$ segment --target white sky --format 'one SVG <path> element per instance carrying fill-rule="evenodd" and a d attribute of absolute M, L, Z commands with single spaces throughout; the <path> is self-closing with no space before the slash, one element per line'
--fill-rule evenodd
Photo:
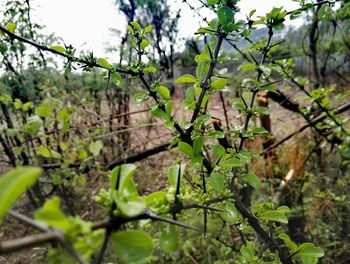
<path fill-rule="evenodd" d="M 31 0 L 31 4 L 34 9 L 32 13 L 32 19 L 40 24 L 45 25 L 44 33 L 48 34 L 53 33 L 57 36 L 62 37 L 66 44 L 72 44 L 79 51 L 83 50 L 88 51 L 93 50 L 95 55 L 99 57 L 108 57 L 105 52 L 106 43 L 114 44 L 118 44 L 120 40 L 115 34 L 111 33 L 110 28 L 125 30 L 125 20 L 123 16 L 119 14 L 114 0 Z M 273 6 L 278 7 L 283 6 L 288 10 L 296 9 L 299 6 L 294 2 L 290 0 L 241 0 L 239 5 L 241 9 L 241 14 L 236 17 L 243 18 L 253 9 L 258 9 L 256 15 L 263 15 L 270 11 Z M 179 24 L 180 38 L 192 36 L 199 26 L 199 20 L 188 7 L 187 5 L 182 3 L 182 0 L 175 0 L 171 7 L 175 10 L 182 7 L 182 15 Z M 203 14 L 210 17 L 210 12 Z M 0 0 L 1 4 L 5 0 Z"/>

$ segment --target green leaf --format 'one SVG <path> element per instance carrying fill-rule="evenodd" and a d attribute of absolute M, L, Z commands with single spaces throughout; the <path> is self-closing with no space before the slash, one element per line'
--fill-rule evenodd
<path fill-rule="evenodd" d="M 258 156 L 257 154 L 253 152 L 247 151 L 242 150 L 242 151 L 239 152 L 237 156 L 243 161 L 246 163 L 247 163 L 251 162 L 252 158 L 257 158 Z"/>
<path fill-rule="evenodd" d="M 110 74 L 110 77 L 113 83 L 114 84 L 118 86 L 122 80 L 122 79 L 121 75 L 117 72 L 114 72 Z"/>
<path fill-rule="evenodd" d="M 234 204 L 227 202 L 220 208 L 225 211 L 221 213 L 222 218 L 229 223 L 232 224 L 237 223 L 235 222 L 240 221 L 239 217 L 239 213 L 238 213 L 236 208 L 235 208 Z"/>
<path fill-rule="evenodd" d="M 243 180 L 255 189 L 259 189 L 261 185 L 260 178 L 253 173 L 251 172 L 252 173 L 248 173 L 243 179 Z"/>
<path fill-rule="evenodd" d="M 157 92 L 166 100 L 169 100 L 170 98 L 170 92 L 168 88 L 164 86 L 160 85 L 162 86 L 160 86 L 157 88 Z"/>
<path fill-rule="evenodd" d="M 208 0 L 207 2 L 209 6 L 211 6 L 216 4 L 220 1 L 218 0 Z"/>
<path fill-rule="evenodd" d="M 259 106 L 255 107 L 256 112 L 262 115 L 269 115 L 269 109 L 268 107 L 264 107 Z"/>
<path fill-rule="evenodd" d="M 254 260 L 258 259 L 255 255 L 255 243 L 251 242 L 246 243 L 248 244 L 242 246 L 240 250 L 242 256 L 246 259 L 251 261 L 247 261 L 250 263 L 250 262 L 254 262 Z"/>
<path fill-rule="evenodd" d="M 156 117 L 157 117 L 164 120 L 168 120 L 168 117 L 166 113 L 161 109 L 160 108 L 158 105 L 155 105 L 155 106 L 151 108 L 150 113 Z"/>
<path fill-rule="evenodd" d="M 108 70 L 112 69 L 111 68 L 111 66 L 106 59 L 102 58 L 99 58 L 97 61 L 100 66 Z"/>
<path fill-rule="evenodd" d="M 132 178 L 132 177 L 136 172 L 137 166 L 133 164 L 124 164 L 120 166 L 121 170 L 120 175 L 121 176 L 119 184 L 119 190 L 123 192 L 124 188 L 127 187 L 128 183 Z"/>
<path fill-rule="evenodd" d="M 189 74 L 186 74 L 182 76 L 177 79 L 176 79 L 175 83 L 196 83 L 197 81 L 197 80 L 193 75 Z"/>
<path fill-rule="evenodd" d="M 21 109 L 23 106 L 23 104 L 21 100 L 17 98 L 14 100 L 14 106 L 16 110 Z"/>
<path fill-rule="evenodd" d="M 65 53 L 66 51 L 66 49 L 64 47 L 60 46 L 51 46 L 50 49 L 54 50 L 60 53 Z"/>
<path fill-rule="evenodd" d="M 244 63 L 246 64 L 242 64 L 238 69 L 240 72 L 241 70 L 250 71 L 255 70 L 257 66 L 256 65 L 255 63 Z"/>
<path fill-rule="evenodd" d="M 128 25 L 127 29 L 128 27 L 128 32 L 133 35 L 134 35 L 135 32 L 134 31 L 133 27 L 131 25 Z"/>
<path fill-rule="evenodd" d="M 239 167 L 243 165 L 243 162 L 239 159 L 235 158 L 231 158 L 226 160 L 221 164 L 223 165 L 220 165 L 224 168 L 228 168 Z"/>
<path fill-rule="evenodd" d="M 41 127 L 42 123 L 42 121 L 39 116 L 33 115 L 35 116 L 28 117 L 27 122 L 26 126 L 25 124 L 26 131 L 29 131 L 32 135 L 36 135 L 39 131 Z"/>
<path fill-rule="evenodd" d="M 150 42 L 147 40 L 145 39 L 144 38 L 140 44 L 140 48 L 143 50 L 150 45 Z"/>
<path fill-rule="evenodd" d="M 117 209 L 121 212 L 123 216 L 129 217 L 133 217 L 138 215 L 143 212 L 146 206 L 146 204 L 144 200 L 140 197 L 136 196 L 132 196 L 126 197 L 121 194 L 118 192 L 114 192 L 113 198 L 117 206 Z"/>
<path fill-rule="evenodd" d="M 143 73 L 147 74 L 148 73 L 153 73 L 157 72 L 157 69 L 154 67 L 147 67 L 143 69 Z"/>
<path fill-rule="evenodd" d="M 311 243 L 304 243 L 300 245 L 297 250 L 296 256 L 303 256 L 319 258 L 324 256 L 324 252 L 322 248 L 318 247 Z"/>
<path fill-rule="evenodd" d="M 300 10 L 296 10 L 294 11 L 290 14 L 290 18 L 291 20 L 295 20 L 295 19 L 299 18 L 302 13 L 302 11 Z"/>
<path fill-rule="evenodd" d="M 92 155 L 93 153 L 93 156 L 97 157 L 100 153 L 103 147 L 103 145 L 102 141 L 98 140 L 99 141 L 91 142 L 89 145 L 89 150 Z"/>
<path fill-rule="evenodd" d="M 31 102 L 27 102 L 25 103 L 24 103 L 22 108 L 24 112 L 28 112 L 30 110 L 34 108 L 34 104 Z"/>
<path fill-rule="evenodd" d="M 218 192 L 223 192 L 225 187 L 225 176 L 221 174 L 216 172 L 212 172 L 210 175 L 210 179 L 209 184 Z"/>
<path fill-rule="evenodd" d="M 310 9 L 314 8 L 314 4 L 312 3 L 305 3 L 303 6 L 304 9 Z"/>
<path fill-rule="evenodd" d="M 262 65 L 261 64 L 258 68 L 263 72 L 265 76 L 270 76 L 270 75 L 272 71 L 269 67 Z"/>
<path fill-rule="evenodd" d="M 207 53 L 202 53 L 198 55 L 195 57 L 195 61 L 198 63 L 201 62 L 205 61 L 203 62 L 207 61 L 205 62 L 210 62 L 211 58 L 210 57 Z"/>
<path fill-rule="evenodd" d="M 226 6 L 224 6 L 220 8 L 219 9 L 217 12 L 218 19 L 220 24 L 224 26 L 229 24 L 229 23 L 233 22 L 234 15 L 232 9 Z"/>
<path fill-rule="evenodd" d="M 220 131 L 213 131 L 209 133 L 208 136 L 212 138 L 225 138 L 225 136 L 224 132 Z"/>
<path fill-rule="evenodd" d="M 3 174 L 0 178 L 0 226 L 3 219 L 13 204 L 29 187 L 35 183 L 39 176 L 42 171 L 40 168 L 30 167 L 19 167 Z"/>
<path fill-rule="evenodd" d="M 265 220 L 273 221 L 282 223 L 287 224 L 288 222 L 288 218 L 283 214 L 277 211 L 271 210 L 266 210 L 266 211 L 262 213 L 261 218 Z"/>
<path fill-rule="evenodd" d="M 141 31 L 142 29 L 139 23 L 135 22 L 130 22 L 130 23 L 133 27 L 135 29 L 138 31 Z"/>
<path fill-rule="evenodd" d="M 137 92 L 133 97 L 134 101 L 137 103 L 141 103 L 146 99 L 147 95 L 145 91 L 143 92 Z"/>
<path fill-rule="evenodd" d="M 227 84 L 227 80 L 223 78 L 219 78 L 221 79 L 215 80 L 215 81 L 211 83 L 211 88 L 213 88 L 215 90 L 219 90 L 223 89 L 226 85 Z"/>
<path fill-rule="evenodd" d="M 202 153 L 202 149 L 205 139 L 203 136 L 198 137 L 195 141 L 194 139 L 193 147 L 193 151 L 194 155 L 200 155 Z"/>
<path fill-rule="evenodd" d="M 112 235 L 112 248 L 117 257 L 126 263 L 142 261 L 151 256 L 154 248 L 154 244 L 152 239 L 146 232 L 142 231 L 132 230 L 124 231 L 118 232 Z"/>
<path fill-rule="evenodd" d="M 287 234 L 283 233 L 281 234 L 279 234 L 279 238 L 283 240 L 286 245 L 290 248 L 292 253 L 296 252 L 297 248 L 298 247 L 296 243 L 293 242 Z"/>
<path fill-rule="evenodd" d="M 40 145 L 37 150 L 37 155 L 41 156 L 45 158 L 51 158 L 58 159 L 62 159 L 62 158 L 61 154 L 57 152 L 46 146 L 42 145 Z"/>
<path fill-rule="evenodd" d="M 177 182 L 179 173 L 180 166 L 178 165 L 172 165 L 174 166 L 169 167 L 168 171 L 168 175 L 169 183 L 173 186 L 177 186 Z M 182 179 L 183 174 L 184 174 L 186 166 L 182 164 L 181 165 L 181 172 L 180 179 Z"/>
<path fill-rule="evenodd" d="M 192 146 L 191 147 L 188 143 L 184 142 L 180 142 L 178 145 L 179 150 L 189 156 L 192 156 L 193 155 L 193 151 Z"/>
<path fill-rule="evenodd" d="M 211 119 L 211 116 L 209 115 L 201 115 L 196 119 L 196 123 L 200 123 L 198 124 L 204 123 Z"/>
<path fill-rule="evenodd" d="M 222 158 L 226 155 L 226 151 L 224 147 L 220 145 L 217 144 L 213 146 L 213 151 L 215 156 L 218 160 L 222 160 Z"/>
<path fill-rule="evenodd" d="M 206 75 L 208 71 L 209 67 L 209 63 L 205 61 L 200 61 L 202 62 L 199 62 L 196 68 L 196 75 L 198 80 L 199 78 L 199 80 L 205 76 L 203 75 Z"/>
<path fill-rule="evenodd" d="M 52 115 L 52 106 L 48 103 L 43 103 L 41 104 L 37 107 L 35 111 L 38 116 L 43 117 L 48 117 Z"/>
<path fill-rule="evenodd" d="M 117 187 L 118 177 L 120 177 L 119 182 L 118 190 L 123 194 L 127 194 L 129 182 L 132 178 L 132 177 L 135 173 L 137 168 L 136 165 L 132 164 L 124 164 L 122 165 L 117 167 L 112 170 L 111 175 L 111 188 L 114 189 Z"/>
<path fill-rule="evenodd" d="M 156 204 L 161 203 L 166 200 L 166 196 L 165 192 L 154 192 L 145 197 L 145 202 L 147 207 L 152 207 L 154 205 L 158 205 Z"/>
<path fill-rule="evenodd" d="M 153 27 L 152 25 L 148 25 L 144 30 L 144 33 L 148 33 L 152 31 Z"/>
<path fill-rule="evenodd" d="M 47 201 L 46 201 L 42 208 L 38 209 L 35 213 L 34 215 L 35 219 L 51 227 L 59 228 L 65 231 L 69 230 L 71 226 L 71 224 L 69 220 L 65 214 L 61 211 L 60 206 L 60 199 L 59 197 L 55 197 L 51 199 Z"/>
<path fill-rule="evenodd" d="M 174 103 L 173 101 L 169 101 L 168 103 L 167 101 L 166 108 L 166 114 L 171 117 L 172 112 L 174 104 Z"/>
<path fill-rule="evenodd" d="M 159 241 L 160 249 L 164 252 L 168 254 L 178 251 L 180 247 L 179 239 L 179 235 L 177 231 L 176 230 L 175 226 L 171 225 L 166 228 L 166 229 L 162 231 Z"/>
<path fill-rule="evenodd" d="M 276 211 L 281 212 L 279 213 L 285 214 L 290 213 L 290 208 L 289 207 L 284 205 L 285 206 L 281 206 L 276 209 Z"/>
<path fill-rule="evenodd" d="M 15 33 L 16 27 L 17 29 L 17 24 L 15 23 L 9 23 L 6 25 L 6 29 L 12 33 Z"/>
<path fill-rule="evenodd" d="M 325 5 L 322 5 L 318 12 L 317 16 L 320 21 L 324 22 L 330 19 L 331 17 L 331 13 L 332 11 L 329 5 L 327 4 L 323 4 Z"/>
<path fill-rule="evenodd" d="M 306 256 L 299 256 L 301 260 L 302 264 L 317 264 L 318 262 L 318 258 L 314 257 Z"/>
<path fill-rule="evenodd" d="M 251 17 L 256 13 L 256 9 L 252 10 L 251 10 L 249 14 L 249 17 Z"/>
<path fill-rule="evenodd" d="M 201 34 L 208 34 L 213 35 L 217 32 L 213 31 L 214 30 L 210 27 L 204 27 L 206 28 L 201 27 L 200 29 L 199 27 L 198 33 Z"/>
<path fill-rule="evenodd" d="M 192 155 L 191 162 L 193 164 L 202 164 L 204 159 L 202 155 L 194 155 L 193 157 Z"/>
<path fill-rule="evenodd" d="M 253 128 L 252 132 L 254 135 L 267 134 L 269 133 L 265 128 L 261 127 L 257 127 Z"/>
<path fill-rule="evenodd" d="M 139 196 L 138 192 L 137 187 L 133 179 L 131 178 L 128 180 L 127 180 L 123 186 L 123 189 L 121 191 L 122 195 L 126 197 L 132 197 L 130 196 L 137 197 Z"/>

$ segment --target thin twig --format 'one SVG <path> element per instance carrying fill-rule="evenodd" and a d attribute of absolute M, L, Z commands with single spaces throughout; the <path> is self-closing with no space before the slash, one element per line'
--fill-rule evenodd
<path fill-rule="evenodd" d="M 76 62 L 81 63 L 89 67 L 103 68 L 102 66 L 95 62 L 89 61 L 69 55 L 47 47 L 25 38 L 15 34 L 0 25 L 0 30 L 11 38 L 30 45 L 40 50 L 49 52 L 67 58 L 68 60 Z M 120 69 L 116 68 L 115 71 L 119 73 L 133 75 L 134 77 L 135 73 L 133 71 Z"/>
<path fill-rule="evenodd" d="M 263 151 L 263 152 L 259 154 L 262 155 L 281 145 L 282 144 L 297 134 L 301 133 L 303 131 L 311 126 L 313 127 L 318 123 L 322 121 L 328 117 L 327 113 L 322 115 L 312 120 L 307 124 L 306 124 L 284 138 L 278 142 L 272 145 L 268 148 Z M 350 109 L 350 103 L 348 103 L 334 110 L 334 115 L 339 114 L 344 112 Z"/>

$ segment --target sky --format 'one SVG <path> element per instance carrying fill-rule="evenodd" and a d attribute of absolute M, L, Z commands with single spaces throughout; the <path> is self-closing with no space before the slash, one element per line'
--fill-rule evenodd
<path fill-rule="evenodd" d="M 45 26 L 42 33 L 49 34 L 53 33 L 63 39 L 66 44 L 72 44 L 79 51 L 89 51 L 93 50 L 95 55 L 99 57 L 111 57 L 105 52 L 106 45 L 118 45 L 120 42 L 120 37 L 111 31 L 111 29 L 125 30 L 125 20 L 123 16 L 119 14 L 114 0 L 31 0 L 31 4 L 33 8 L 32 17 L 33 21 Z M 263 15 L 270 11 L 274 5 L 276 7 L 284 6 L 286 10 L 294 10 L 299 6 L 291 0 L 241 0 L 239 4 L 241 11 L 237 18 L 243 18 L 253 9 L 257 10 L 256 15 Z M 181 39 L 192 36 L 195 31 L 199 28 L 199 20 L 198 16 L 193 16 L 193 13 L 186 4 L 182 4 L 182 0 L 170 0 L 172 9 L 177 10 L 181 7 L 181 18 L 179 22 L 179 44 Z M 201 13 L 209 18 L 214 15 L 209 12 Z M 0 0 L 1 4 L 6 0 Z M 199 1 L 191 0 L 194 3 Z M 58 46 L 63 43 L 57 43 Z"/>

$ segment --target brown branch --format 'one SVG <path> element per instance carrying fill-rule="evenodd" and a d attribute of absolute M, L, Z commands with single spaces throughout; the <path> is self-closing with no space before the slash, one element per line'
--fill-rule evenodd
<path fill-rule="evenodd" d="M 98 121 L 91 124 L 87 125 L 87 127 L 93 127 L 103 122 L 111 121 L 111 120 L 115 119 L 129 116 L 141 113 L 147 112 L 151 109 L 142 109 L 144 110 L 139 110 L 137 111 L 124 113 L 108 117 L 109 118 L 102 119 Z M 44 134 L 46 135 L 50 135 L 58 132 L 59 130 L 60 129 L 56 129 L 49 131 Z M 81 129 L 81 127 L 79 126 L 71 126 L 70 129 Z M 25 141 L 24 143 L 26 143 Z"/>
<path fill-rule="evenodd" d="M 339 0 L 332 1 L 326 0 L 324 1 L 320 1 L 316 3 L 313 3 L 313 6 L 316 7 L 321 6 L 325 4 L 332 4 L 336 2 L 339 2 Z M 304 7 L 302 8 L 301 8 L 294 10 L 286 12 L 286 15 L 289 15 L 296 11 L 304 11 L 309 9 Z"/>
<path fill-rule="evenodd" d="M 326 114 L 324 114 L 314 119 L 297 130 L 287 136 L 278 142 L 274 144 L 268 148 L 263 151 L 263 152 L 259 154 L 262 155 L 269 151 L 270 151 L 275 148 L 282 144 L 286 141 L 293 137 L 295 135 L 300 133 L 311 126 L 313 126 L 313 127 L 318 123 L 327 118 L 329 116 Z M 334 114 L 339 114 L 344 112 L 350 109 L 350 103 L 348 103 L 334 110 Z"/>
<path fill-rule="evenodd" d="M 282 180 L 279 187 L 278 188 L 273 198 L 272 203 L 275 208 L 277 207 L 280 202 L 280 199 L 283 194 L 284 194 L 286 187 L 288 183 L 292 178 L 295 170 L 291 169 L 286 176 L 285 179 Z"/>
<path fill-rule="evenodd" d="M 291 260 L 284 251 L 284 250 L 280 248 L 277 244 L 260 225 L 257 219 L 250 213 L 239 199 L 236 199 L 234 203 L 237 209 L 243 217 L 247 220 L 249 224 L 255 231 L 263 241 L 268 248 L 272 251 L 277 251 L 280 259 L 283 264 L 294 264 Z"/>
<path fill-rule="evenodd" d="M 237 196 L 234 203 L 236 208 L 242 216 L 244 218 L 248 221 L 249 224 L 263 241 L 266 246 L 272 251 L 277 251 L 280 259 L 283 264 L 291 264 L 292 262 L 285 252 L 283 251 L 269 234 L 263 229 L 258 220 L 258 219 L 251 214 L 240 199 Z M 268 25 L 268 38 L 259 64 L 257 65 L 259 66 L 264 64 L 271 47 L 271 43 L 273 35 L 272 25 Z M 251 118 L 252 118 L 252 114 L 248 113 L 245 121 L 243 129 L 240 136 L 241 140 L 238 149 L 240 152 L 243 148 L 245 139 L 246 139 L 243 135 L 244 132 L 248 130 L 248 126 Z M 256 86 L 252 89 L 253 95 L 249 107 L 251 109 L 253 108 L 256 96 L 259 90 Z M 258 74 L 256 80 L 259 82 L 262 76 L 263 72 L 258 68 Z M 232 177 L 230 184 L 231 188 L 231 192 L 234 193 L 234 188 L 233 190 L 234 182 L 233 183 L 234 177 Z"/>
<path fill-rule="evenodd" d="M 223 41 L 226 36 L 222 33 L 218 33 L 218 40 L 213 56 L 212 60 L 210 63 L 209 69 L 204 80 L 201 84 L 201 92 L 194 111 L 190 122 L 192 123 L 195 121 L 199 114 L 201 107 L 202 102 L 204 98 L 206 92 L 209 88 L 209 83 L 210 79 L 213 75 L 215 67 L 216 67 L 217 61 L 221 47 Z M 191 132 L 191 129 L 187 130 Z M 193 128 L 192 125 L 191 128 Z"/>
<path fill-rule="evenodd" d="M 4 241 L 0 243 L 0 253 L 3 254 L 7 254 L 18 251 L 26 249 L 35 247 L 43 244 L 56 242 L 56 237 L 51 233 L 44 233 L 37 235 L 33 235 L 17 239 L 10 240 L 8 241 Z"/>
<path fill-rule="evenodd" d="M 119 158 L 105 165 L 105 169 L 106 169 L 110 170 L 119 165 L 127 163 L 132 163 L 140 161 L 149 157 L 156 154 L 169 150 L 169 148 L 173 148 L 177 146 L 178 145 L 171 145 L 170 143 L 166 143 L 161 145 L 160 145 L 150 149 L 148 149 L 142 152 L 129 156 L 125 158 Z M 63 163 L 53 163 L 51 164 L 44 164 L 38 165 L 42 168 L 46 170 L 53 169 L 57 169 L 61 167 Z M 77 168 L 81 165 L 80 161 L 75 163 L 69 164 L 70 169 L 71 168 Z"/>
<path fill-rule="evenodd" d="M 7 35 L 12 39 L 15 39 L 19 41 L 30 45 L 38 49 L 39 50 L 45 51 L 64 57 L 71 61 L 77 62 L 85 65 L 89 67 L 104 68 L 97 63 L 79 58 L 60 52 L 37 43 L 15 34 L 0 25 L 0 31 L 1 31 Z M 119 73 L 133 75 L 134 77 L 135 73 L 133 71 L 129 70 L 125 70 L 116 68 L 115 71 Z"/>
<path fill-rule="evenodd" d="M 225 102 L 223 94 L 222 90 L 221 92 L 220 90 L 219 94 L 222 105 L 225 118 L 226 128 L 228 131 L 229 129 L 229 121 L 227 111 Z"/>
<path fill-rule="evenodd" d="M 272 27 L 270 24 L 268 27 L 269 31 L 268 32 L 268 39 L 262 55 L 261 60 L 259 66 L 264 64 L 271 46 L 271 41 L 273 36 L 273 32 Z M 246 139 L 243 135 L 244 132 L 248 130 L 248 126 L 251 118 L 252 118 L 252 114 L 248 112 L 243 129 L 241 133 L 241 140 L 237 151 L 241 151 L 243 148 L 244 143 Z M 256 86 L 253 90 L 252 98 L 249 107 L 253 108 L 256 96 L 259 90 Z M 258 83 L 259 82 L 262 76 L 263 72 L 260 70 L 258 70 L 258 74 L 256 79 Z"/>
<path fill-rule="evenodd" d="M 28 224 L 33 225 L 41 230 L 43 229 L 47 230 L 45 234 L 34 235 L 18 239 L 0 242 L 0 254 L 7 254 L 12 252 L 29 248 L 46 243 L 50 243 L 57 242 L 61 243 L 72 255 L 74 248 L 67 248 L 68 241 L 64 239 L 64 238 L 59 230 L 53 230 L 42 226 L 31 219 L 18 213 L 11 211 L 11 215 L 23 221 Z M 105 228 L 112 228 L 113 230 L 123 224 L 135 221 L 142 220 L 151 219 L 149 220 L 159 221 L 195 231 L 201 233 L 201 230 L 181 222 L 163 217 L 157 215 L 152 212 L 145 210 L 145 211 L 133 217 L 127 218 L 117 217 L 119 218 L 110 219 L 92 223 L 91 229 L 94 230 Z M 86 263 L 84 260 L 83 261 L 79 261 L 79 263 Z"/>
<path fill-rule="evenodd" d="M 177 146 L 178 145 L 171 145 L 170 143 L 166 143 L 144 151 L 140 153 L 135 154 L 125 158 L 118 159 L 109 163 L 106 167 L 106 169 L 110 170 L 119 165 L 126 163 L 131 163 L 139 161 L 149 157 L 150 156 L 169 150 L 169 148 L 173 148 Z"/>
<path fill-rule="evenodd" d="M 74 248 L 64 237 L 62 233 L 59 229 L 51 228 L 39 223 L 24 215 L 17 212 L 10 210 L 9 215 L 23 222 L 32 226 L 37 229 L 42 230 L 40 231 L 46 232 L 46 234 L 52 233 L 54 237 L 54 240 L 58 242 L 63 247 L 67 250 L 67 251 L 78 263 L 83 264 L 87 264 L 87 263 Z M 44 238 L 42 237 L 41 236 L 39 242 L 42 243 Z M 0 254 L 1 252 L 2 246 L 0 243 Z M 48 238 L 48 236 L 45 237 Z"/>

